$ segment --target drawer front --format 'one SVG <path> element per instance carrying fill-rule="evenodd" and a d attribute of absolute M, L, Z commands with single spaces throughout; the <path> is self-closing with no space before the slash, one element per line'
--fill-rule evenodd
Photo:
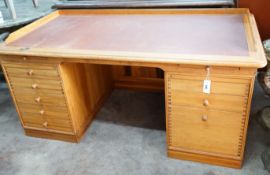
<path fill-rule="evenodd" d="M 19 108 L 20 112 L 22 115 L 23 117 L 23 114 L 31 113 L 37 115 L 35 116 L 40 115 L 40 111 L 44 111 L 43 115 L 45 118 L 56 119 L 68 121 L 70 121 L 69 116 L 69 115 L 68 111 L 66 107 L 57 106 L 43 105 L 39 105 L 24 103 L 19 103 L 21 102 L 17 103 L 17 104 Z"/>
<path fill-rule="evenodd" d="M 38 79 L 30 78 L 12 77 L 12 76 L 8 79 L 10 79 L 10 83 L 12 87 L 18 89 L 18 88 L 31 89 L 36 90 L 40 89 L 57 90 L 62 90 L 61 80 L 56 80 Z"/>
<path fill-rule="evenodd" d="M 203 108 L 213 109 L 229 111 L 236 112 L 240 112 L 240 114 L 243 110 L 243 108 L 246 104 L 246 98 L 241 96 L 223 95 L 212 94 L 210 95 L 202 93 L 184 92 L 172 90 L 171 93 L 171 102 L 172 106 L 185 106 Z"/>
<path fill-rule="evenodd" d="M 238 158 L 241 154 L 241 147 L 242 149 L 241 140 L 243 136 L 242 132 L 244 125 L 243 120 L 243 116 L 241 113 L 237 113 L 224 111 L 212 110 L 204 111 L 203 109 L 199 109 L 187 107 L 172 107 L 171 112 L 168 129 L 170 134 L 169 141 L 169 146 L 173 148 L 177 148 L 186 151 L 217 154 Z"/>
<path fill-rule="evenodd" d="M 31 88 L 15 87 L 12 87 L 12 91 L 17 94 L 30 94 L 34 95 L 47 96 L 49 94 L 59 96 L 64 96 L 64 93 L 62 89 L 43 89 L 39 88 L 35 89 Z"/>
<path fill-rule="evenodd" d="M 15 97 L 17 102 L 20 103 L 40 104 L 45 105 L 53 105 L 67 107 L 65 98 L 63 94 L 48 94 L 45 96 L 44 94 L 34 93 L 22 93 L 17 91 L 15 92 L 14 93 Z"/>
<path fill-rule="evenodd" d="M 246 96 L 247 93 L 249 88 L 249 81 L 242 80 L 238 79 L 232 79 L 212 77 L 211 80 L 211 94 L 228 95 Z M 196 78 L 184 76 L 177 76 L 180 78 L 171 78 L 170 81 L 171 89 L 177 91 L 185 92 L 202 93 L 203 87 L 203 82 L 205 78 L 206 77 L 196 77 Z"/>
<path fill-rule="evenodd" d="M 4 63 L 5 70 L 8 76 L 13 77 L 36 78 L 56 79 L 59 79 L 59 74 L 57 70 L 57 65 L 46 65 L 28 64 L 20 64 L 8 63 Z"/>

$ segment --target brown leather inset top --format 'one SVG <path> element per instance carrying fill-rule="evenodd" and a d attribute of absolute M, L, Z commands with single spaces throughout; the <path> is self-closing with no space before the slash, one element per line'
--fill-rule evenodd
<path fill-rule="evenodd" d="M 152 15 L 144 14 L 88 14 L 86 15 L 62 15 L 20 38 L 8 44 L 10 46 L 37 48 L 51 48 L 95 50 L 106 51 L 123 51 L 132 52 L 155 53 L 186 54 L 215 55 L 240 56 L 248 56 L 249 52 L 242 15 L 226 14 L 215 15 L 211 14 L 195 14 L 191 15 L 177 14 L 156 14 Z"/>

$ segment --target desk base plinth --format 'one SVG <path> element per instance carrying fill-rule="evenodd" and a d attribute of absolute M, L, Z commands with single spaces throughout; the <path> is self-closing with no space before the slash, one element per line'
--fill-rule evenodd
<path fill-rule="evenodd" d="M 77 139 L 76 135 L 72 135 L 57 133 L 53 133 L 45 131 L 34 130 L 30 129 L 24 129 L 26 135 L 28 136 L 40 138 L 44 138 L 48 139 L 59 140 L 68 142 L 77 143 L 79 142 L 78 137 Z"/>
<path fill-rule="evenodd" d="M 211 156 L 207 155 L 208 156 L 204 155 L 196 154 L 184 152 L 175 151 L 171 150 L 168 150 L 168 157 L 182 160 L 186 160 L 193 161 L 210 164 L 213 165 L 223 166 L 228 167 L 240 169 L 242 166 L 242 161 L 240 160 L 229 159 L 218 157 Z"/>

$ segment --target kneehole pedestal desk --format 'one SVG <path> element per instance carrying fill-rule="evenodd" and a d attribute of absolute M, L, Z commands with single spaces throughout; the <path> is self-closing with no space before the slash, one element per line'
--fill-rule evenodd
<path fill-rule="evenodd" d="M 191 160 L 231 167 L 240 168 L 243 159 L 253 86 L 256 69 L 266 65 L 266 61 L 254 18 L 247 9 L 178 10 L 174 9 L 134 10 L 123 10 L 64 10 L 55 12 L 11 34 L 0 48 L 0 60 L 9 88 L 26 135 L 74 142 L 78 142 L 113 88 L 114 80 L 111 67 L 115 65 L 124 65 L 161 68 L 164 72 L 164 77 L 166 104 L 166 126 L 168 155 L 175 158 Z"/>

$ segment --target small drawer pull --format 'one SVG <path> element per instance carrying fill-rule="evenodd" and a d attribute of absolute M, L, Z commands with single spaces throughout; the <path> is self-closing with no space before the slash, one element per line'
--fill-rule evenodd
<path fill-rule="evenodd" d="M 205 107 L 209 106 L 209 101 L 206 99 L 203 100 L 203 104 Z"/>
<path fill-rule="evenodd" d="M 41 99 L 42 98 L 38 97 L 34 99 L 36 100 L 35 101 L 38 103 L 40 103 Z"/>
<path fill-rule="evenodd" d="M 23 57 L 23 60 L 26 61 L 27 59 L 27 57 Z"/>
<path fill-rule="evenodd" d="M 33 84 L 32 87 L 34 89 L 35 89 L 39 86 L 37 84 Z"/>
<path fill-rule="evenodd" d="M 26 73 L 30 76 L 32 76 L 34 72 L 33 70 L 30 70 Z"/>
<path fill-rule="evenodd" d="M 39 115 L 44 115 L 45 111 L 43 110 L 42 109 L 39 113 L 41 114 Z"/>
<path fill-rule="evenodd" d="M 43 125 L 43 126 L 47 128 L 48 124 L 48 122 L 44 122 Z"/>
<path fill-rule="evenodd" d="M 207 121 L 208 120 L 208 116 L 207 115 L 203 115 L 202 117 L 202 121 Z"/>

